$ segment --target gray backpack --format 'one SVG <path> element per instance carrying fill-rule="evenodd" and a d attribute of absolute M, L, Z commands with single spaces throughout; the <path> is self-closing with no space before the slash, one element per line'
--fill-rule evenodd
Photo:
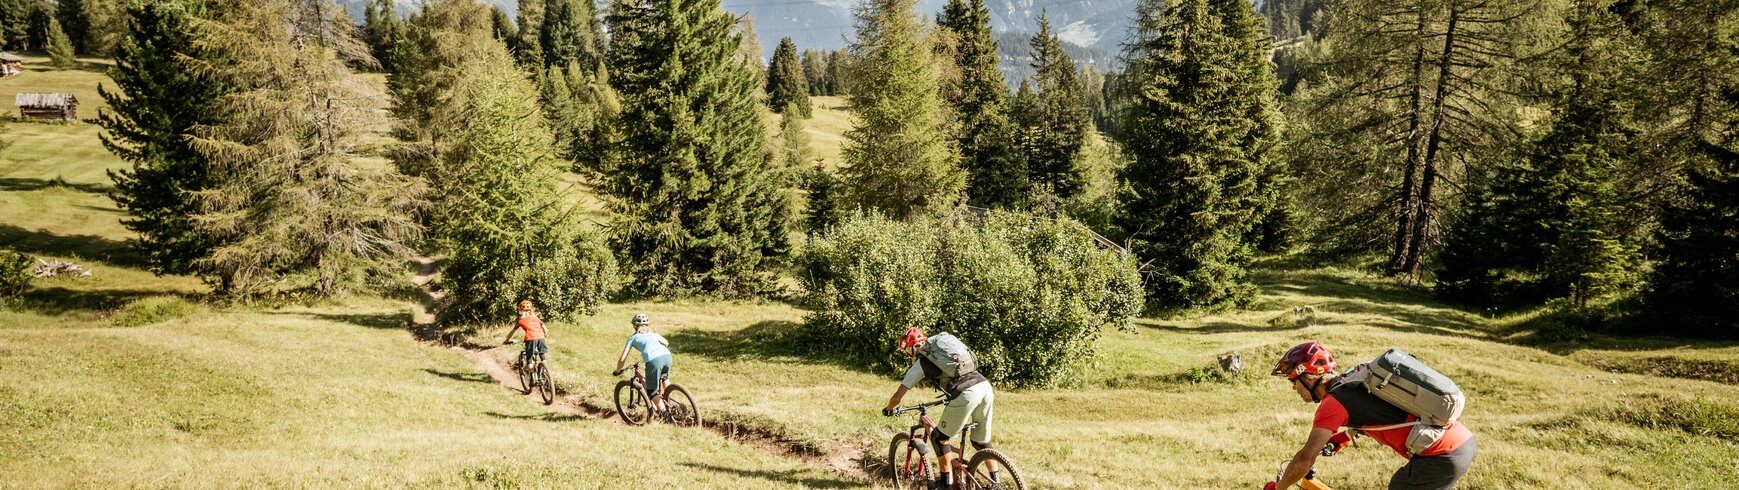
<path fill-rule="evenodd" d="M 929 338 L 926 343 L 919 347 L 918 353 L 942 370 L 942 378 L 947 379 L 952 379 L 962 374 L 977 371 L 978 367 L 974 356 L 960 340 L 951 334 L 947 333 L 940 333 Z"/>
<path fill-rule="evenodd" d="M 1359 383 L 1370 393 L 1419 419 L 1414 422 L 1376 427 L 1360 427 L 1355 429 L 1363 431 L 1387 430 L 1413 426 L 1406 443 L 1411 453 L 1419 454 L 1436 442 L 1447 432 L 1447 426 L 1459 418 L 1465 407 L 1465 397 L 1457 385 L 1448 378 L 1400 349 L 1391 349 L 1372 361 L 1356 366 L 1345 375 L 1343 382 Z"/>

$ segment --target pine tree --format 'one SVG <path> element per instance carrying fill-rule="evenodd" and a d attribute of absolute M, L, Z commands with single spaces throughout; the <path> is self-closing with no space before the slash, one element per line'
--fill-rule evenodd
<path fill-rule="evenodd" d="M 499 41 L 506 43 L 511 43 L 516 41 L 519 36 L 518 28 L 514 24 L 512 19 L 502 10 L 498 6 L 492 5 L 490 9 L 492 18 L 492 36 Z"/>
<path fill-rule="evenodd" d="M 1669 330 L 1694 336 L 1716 338 L 1739 338 L 1739 241 L 1733 238 L 1739 235 L 1739 128 L 1739 113 L 1729 112 L 1727 133 L 1704 141 L 1696 148 L 1703 158 L 1702 165 L 1686 171 L 1687 188 L 1683 199 L 1664 207 L 1657 239 L 1661 244 L 1660 259 L 1651 276 L 1647 300 L 1652 310 L 1672 321 L 1662 323 Z M 1739 93 L 1728 91 L 1723 102 L 1739 108 Z"/>
<path fill-rule="evenodd" d="M 370 272 L 381 273 L 407 254 L 405 243 L 420 236 L 420 228 L 411 217 L 422 185 L 393 172 L 364 169 L 351 155 L 357 129 L 384 125 L 371 102 L 370 85 L 348 70 L 345 59 L 367 56 L 367 48 L 350 35 L 355 26 L 337 6 L 320 0 L 230 1 L 215 7 L 216 17 L 208 23 L 213 47 L 228 64 L 212 68 L 219 81 L 239 88 L 237 94 L 223 99 L 224 122 L 197 130 L 191 144 L 209 164 L 210 186 L 198 192 L 199 211 L 192 219 L 197 233 L 228 238 L 193 266 L 216 284 L 219 295 L 246 297 L 288 287 L 302 287 L 324 297 L 363 283 Z"/>
<path fill-rule="evenodd" d="M 159 274 L 184 274 L 190 272 L 193 261 L 209 255 L 213 246 L 223 240 L 222 236 L 196 233 L 190 217 L 199 210 L 193 196 L 210 186 L 207 164 L 187 139 L 197 128 L 222 122 L 221 102 L 233 89 L 200 68 L 202 63 L 227 64 L 218 54 L 202 46 L 205 32 L 188 4 L 172 2 L 139 2 L 128 7 L 130 31 L 117 49 L 114 68 L 110 72 L 116 92 L 101 86 L 98 92 L 110 108 L 99 115 L 104 146 L 132 167 L 108 172 L 115 189 L 109 196 L 130 216 L 121 223 L 140 236 L 136 243 L 146 258 L 152 271 Z"/>
<path fill-rule="evenodd" d="M 802 117 L 807 118 L 811 116 L 811 106 L 808 96 L 810 92 L 804 70 L 799 61 L 796 47 L 789 37 L 784 37 L 777 46 L 768 73 L 766 91 L 768 95 L 768 105 L 778 113 L 782 113 L 788 106 L 796 108 Z"/>
<path fill-rule="evenodd" d="M 454 73 L 454 79 L 429 112 L 450 137 L 436 143 L 440 157 L 429 164 L 426 174 L 431 181 L 430 234 L 448 253 L 451 261 L 442 274 L 443 285 L 453 292 L 452 304 L 442 310 L 444 318 L 465 322 L 483 322 L 510 314 L 515 300 L 529 298 L 555 317 L 590 314 L 614 281 L 614 262 L 597 235 L 583 232 L 572 219 L 572 205 L 565 204 L 556 191 L 561 164 L 556 156 L 555 142 L 538 108 L 541 100 L 530 80 L 512 63 L 493 63 Z M 478 17 L 491 7 L 468 0 L 451 0 L 431 5 L 417 23 L 442 41 L 430 56 L 463 59 L 507 59 L 510 55 L 493 27 L 460 20 Z"/>
<path fill-rule="evenodd" d="M 810 96 L 829 96 L 833 95 L 831 88 L 826 65 L 827 60 L 826 51 L 811 48 L 802 50 L 800 60 Z"/>
<path fill-rule="evenodd" d="M 90 12 L 87 0 L 57 0 L 55 18 L 64 34 L 78 52 L 87 52 L 86 43 L 91 30 Z"/>
<path fill-rule="evenodd" d="M 550 66 L 546 63 L 541 40 L 545 15 L 546 0 L 519 0 L 516 16 L 519 36 L 511 45 L 516 60 L 522 67 L 532 70 L 540 70 Z"/>
<path fill-rule="evenodd" d="M 1035 72 L 1032 87 L 1037 96 L 1036 104 L 1019 119 L 1029 178 L 1035 189 L 1066 199 L 1075 195 L 1082 185 L 1082 173 L 1075 160 L 1091 128 L 1091 123 L 1073 61 L 1063 49 L 1061 41 L 1051 29 L 1046 13 L 1042 9 L 1039 21 L 1040 32 L 1032 38 L 1030 44 L 1033 56 L 1031 67 Z"/>
<path fill-rule="evenodd" d="M 392 0 L 370 0 L 365 9 L 365 21 L 362 33 L 363 39 L 369 48 L 373 57 L 383 72 L 392 73 L 396 70 L 394 53 L 396 45 L 402 41 L 404 27 L 397 14 Z"/>
<path fill-rule="evenodd" d="M 850 89 L 844 74 L 847 70 L 851 55 L 846 49 L 830 51 L 827 55 L 827 78 L 829 82 L 829 95 L 840 96 L 849 95 Z"/>
<path fill-rule="evenodd" d="M 916 11 L 915 0 L 874 0 L 857 8 L 857 37 L 851 48 L 854 57 L 849 107 L 859 124 L 846 134 L 844 182 L 852 203 L 901 219 L 928 210 L 952 208 L 965 186 L 965 173 L 956 165 L 957 156 L 942 124 L 939 82 L 931 64 L 930 43 L 926 41 Z"/>
<path fill-rule="evenodd" d="M 78 62 L 75 55 L 74 47 L 56 19 L 50 19 L 48 25 L 48 39 L 47 50 L 50 55 L 53 66 L 63 69 L 69 69 L 77 66 Z"/>
<path fill-rule="evenodd" d="M 1250 203 L 1267 146 L 1258 139 L 1263 121 L 1251 117 L 1252 110 L 1261 106 L 1274 81 L 1259 79 L 1249 65 L 1266 61 L 1266 52 L 1252 54 L 1244 17 L 1253 15 L 1243 0 L 1193 0 L 1165 3 L 1149 0 L 1138 6 L 1137 40 L 1126 47 L 1127 76 L 1134 98 L 1121 118 L 1120 140 L 1132 158 L 1122 175 L 1130 190 L 1118 220 L 1137 255 L 1152 263 L 1146 279 L 1149 303 L 1163 309 L 1215 308 L 1248 302 L 1255 290 L 1247 281 L 1245 268 L 1251 257 L 1246 235 L 1257 212 Z"/>
<path fill-rule="evenodd" d="M 1489 186 L 1477 187 L 1462 221 L 1452 228 L 1439 273 L 1440 291 L 1457 299 L 1486 304 L 1515 304 L 1565 296 L 1578 309 L 1631 283 L 1639 260 L 1630 228 L 1624 223 L 1625 203 L 1616 184 L 1619 172 L 1638 158 L 1640 132 L 1636 129 L 1628 94 L 1635 93 L 1637 43 L 1607 0 L 1578 0 L 1567 12 L 1568 37 L 1561 47 L 1543 62 L 1541 79 L 1561 82 L 1548 96 L 1554 111 L 1549 132 L 1531 146 L 1526 164 L 1500 167 Z"/>
<path fill-rule="evenodd" d="M 593 3 L 589 0 L 545 0 L 542 21 L 539 25 L 539 39 L 545 67 L 566 67 L 573 65 L 590 70 L 602 61 L 602 34 Z"/>
<path fill-rule="evenodd" d="M 787 252 L 791 215 L 784 184 L 771 161 L 755 93 L 762 81 L 740 52 L 744 42 L 733 32 L 734 16 L 721 10 L 717 0 L 629 0 L 615 4 L 609 15 L 611 81 L 623 99 L 619 124 L 621 143 L 614 145 L 612 169 L 604 186 L 619 217 L 615 245 L 637 282 L 637 293 L 654 294 L 700 291 L 742 296 L 757 294 L 764 284 L 761 271 Z"/>
<path fill-rule="evenodd" d="M 944 98 L 958 119 L 953 139 L 960 152 L 961 163 L 968 173 L 967 202 L 984 207 L 1018 207 L 1027 201 L 1029 186 L 1023 162 L 1014 152 L 1014 128 L 1010 119 L 1007 97 L 1008 91 L 999 68 L 998 48 L 989 24 L 989 12 L 982 0 L 951 0 L 938 17 L 937 26 L 952 35 L 956 45 L 952 61 L 959 76 L 943 88 Z"/>

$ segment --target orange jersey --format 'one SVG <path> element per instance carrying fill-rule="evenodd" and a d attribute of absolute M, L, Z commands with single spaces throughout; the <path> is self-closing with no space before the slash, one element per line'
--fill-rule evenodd
<path fill-rule="evenodd" d="M 528 341 L 545 339 L 545 327 L 543 321 L 534 314 L 520 316 L 517 321 L 517 326 L 524 330 L 524 340 Z"/>

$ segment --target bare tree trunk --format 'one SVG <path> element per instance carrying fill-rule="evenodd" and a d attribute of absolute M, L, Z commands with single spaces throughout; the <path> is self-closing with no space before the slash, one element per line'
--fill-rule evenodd
<path fill-rule="evenodd" d="M 1427 89 L 1423 77 L 1425 62 L 1425 48 L 1427 9 L 1423 5 L 1419 9 L 1414 35 L 1418 37 L 1412 66 L 1411 81 L 1413 92 L 1409 102 L 1408 127 L 1406 140 L 1408 144 L 1405 170 L 1397 204 L 1398 220 L 1392 244 L 1392 252 L 1385 268 L 1391 274 L 1398 274 L 1402 272 L 1403 263 L 1411 246 L 1410 233 L 1415 216 L 1416 183 L 1415 177 L 1424 165 L 1422 147 L 1425 146 L 1421 130 L 1423 115 L 1422 110 L 1424 94 Z"/>
<path fill-rule="evenodd" d="M 1437 178 L 1443 126 L 1445 117 L 1443 107 L 1448 94 L 1451 70 L 1454 60 L 1454 45 L 1460 11 L 1458 6 L 1452 6 L 1444 37 L 1443 51 L 1437 62 L 1439 71 L 1432 111 L 1432 125 L 1423 162 L 1423 175 L 1410 240 L 1410 247 L 1399 272 L 1416 278 L 1422 256 L 1427 245 L 1427 236 L 1433 219 L 1435 185 Z"/>

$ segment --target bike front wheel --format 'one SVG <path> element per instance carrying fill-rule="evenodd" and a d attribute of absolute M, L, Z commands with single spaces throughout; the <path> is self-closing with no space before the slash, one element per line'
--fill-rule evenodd
<path fill-rule="evenodd" d="M 983 449 L 975 452 L 970 460 L 968 467 L 969 479 L 969 489 L 984 490 L 1025 490 L 1024 482 L 1018 469 L 1007 456 L 993 449 Z M 990 479 L 990 475 L 988 462 L 994 462 L 998 470 L 998 479 L 994 482 Z"/>
<path fill-rule="evenodd" d="M 664 395 L 671 422 L 679 426 L 699 426 L 702 422 L 701 415 L 688 390 L 680 385 L 672 383 L 668 387 Z"/>
<path fill-rule="evenodd" d="M 551 405 L 554 400 L 555 390 L 552 378 L 546 364 L 539 363 L 537 373 L 542 402 L 546 405 Z"/>
<path fill-rule="evenodd" d="M 631 381 L 619 381 L 614 390 L 614 398 L 617 412 L 625 423 L 636 426 L 645 424 L 651 417 L 651 406 L 642 390 Z"/>
<path fill-rule="evenodd" d="M 928 481 L 932 479 L 927 452 L 921 449 L 922 441 L 913 441 L 909 433 L 900 433 L 895 436 L 889 447 L 889 467 L 894 488 L 902 488 L 922 489 L 927 488 Z"/>

